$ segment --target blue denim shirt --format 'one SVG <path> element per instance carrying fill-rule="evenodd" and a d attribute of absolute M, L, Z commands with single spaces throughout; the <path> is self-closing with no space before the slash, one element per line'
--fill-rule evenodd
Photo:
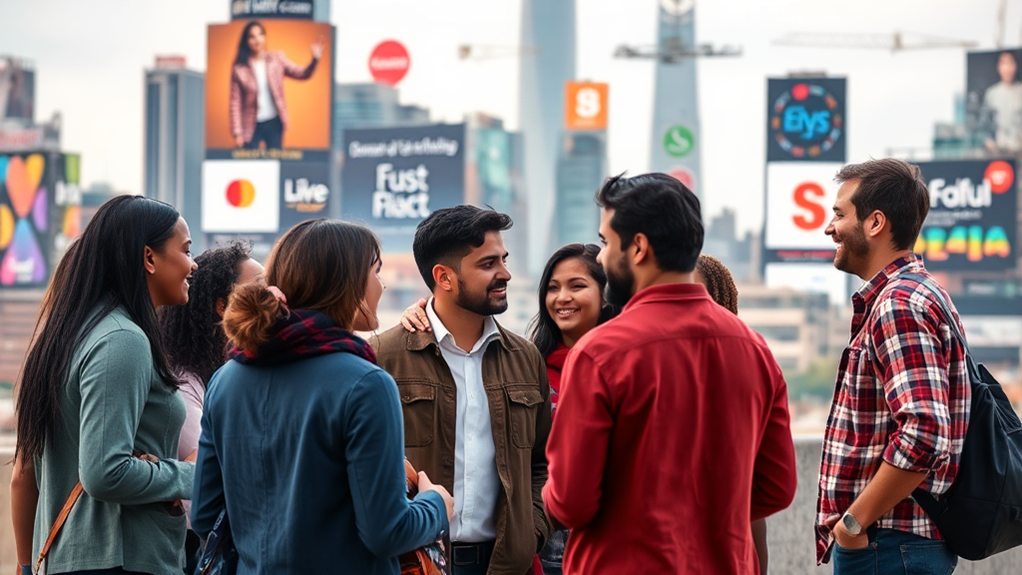
<path fill-rule="evenodd" d="M 225 503 L 239 557 L 238 573 L 322 573 L 399 574 L 398 555 L 433 541 L 449 528 L 443 500 L 434 491 L 419 495 L 413 502 L 406 499 L 403 459 L 403 423 L 396 385 L 385 370 L 350 353 L 334 353 L 279 365 L 256 366 L 230 361 L 213 376 L 206 393 L 193 496 L 192 528 L 205 537 Z"/>

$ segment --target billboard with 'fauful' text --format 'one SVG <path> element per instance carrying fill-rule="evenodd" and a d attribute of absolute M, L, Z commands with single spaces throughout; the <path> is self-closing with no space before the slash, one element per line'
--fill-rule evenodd
<path fill-rule="evenodd" d="M 928 269 L 934 271 L 993 271 L 1014 269 L 1017 261 L 1017 164 L 1015 160 L 967 160 L 924 162 L 919 165 L 930 194 L 930 209 L 914 249 L 923 256 Z"/>

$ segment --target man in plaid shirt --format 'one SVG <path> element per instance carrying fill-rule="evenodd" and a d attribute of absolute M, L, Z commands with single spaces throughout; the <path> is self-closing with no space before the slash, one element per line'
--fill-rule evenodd
<path fill-rule="evenodd" d="M 917 487 L 936 495 L 945 493 L 956 477 L 968 421 L 970 394 L 963 346 L 954 338 L 948 321 L 960 323 L 958 317 L 946 318 L 930 286 L 955 310 L 948 297 L 912 250 L 931 202 L 917 167 L 898 160 L 886 159 L 845 166 L 836 176 L 840 186 L 832 220 L 825 232 L 837 243 L 834 265 L 837 269 L 857 275 L 866 282 L 852 297 L 854 309 L 849 346 L 844 351 L 838 371 L 835 394 L 825 434 L 820 471 L 816 535 L 817 563 L 827 561 L 833 552 L 835 574 L 951 573 L 958 558 L 946 547 L 937 528 L 910 495 Z"/>

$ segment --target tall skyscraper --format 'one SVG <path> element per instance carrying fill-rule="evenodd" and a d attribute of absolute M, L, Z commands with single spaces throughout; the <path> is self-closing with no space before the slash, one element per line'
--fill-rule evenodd
<path fill-rule="evenodd" d="M 501 119 L 480 113 L 466 115 L 466 184 L 465 201 L 480 206 L 484 205 L 511 216 L 514 226 L 503 234 L 505 245 L 510 254 L 508 265 L 513 274 L 527 274 L 527 247 L 529 243 L 526 203 L 522 187 L 522 139 L 519 134 L 506 130 Z"/>
<path fill-rule="evenodd" d="M 522 4 L 519 111 L 521 132 L 524 139 L 525 159 L 524 165 L 529 227 L 528 270 L 538 275 L 548 255 L 546 251 L 551 235 L 551 215 L 553 211 L 556 181 L 555 168 L 563 126 L 563 103 L 565 83 L 575 78 L 576 28 L 574 0 L 524 0 Z"/>
<path fill-rule="evenodd" d="M 567 243 L 593 243 L 596 237 L 600 219 L 599 209 L 594 202 L 594 195 L 606 175 L 606 136 L 604 131 L 594 132 L 573 132 L 564 135 L 557 159 L 556 174 L 556 194 L 553 231 L 548 249 L 548 254 Z"/>
<path fill-rule="evenodd" d="M 343 133 L 345 129 L 356 128 L 409 126 L 430 124 L 430 110 L 416 105 L 402 105 L 399 101 L 399 91 L 394 87 L 379 83 L 336 83 L 334 91 L 334 107 L 333 140 L 336 149 L 344 150 Z"/>
<path fill-rule="evenodd" d="M 184 57 L 157 57 L 154 68 L 145 72 L 145 148 L 144 195 L 174 205 L 192 227 L 193 253 L 200 253 L 205 247 L 204 234 L 199 233 L 201 218 L 202 163 L 204 152 L 205 81 L 202 73 L 186 69 Z"/>
<path fill-rule="evenodd" d="M 700 165 L 701 147 L 696 65 L 697 58 L 671 55 L 696 51 L 694 8 L 695 0 L 660 0 L 658 11 L 658 53 L 665 55 L 657 59 L 655 77 L 655 97 L 651 135 L 650 170 L 668 173 L 682 181 L 701 197 Z"/>

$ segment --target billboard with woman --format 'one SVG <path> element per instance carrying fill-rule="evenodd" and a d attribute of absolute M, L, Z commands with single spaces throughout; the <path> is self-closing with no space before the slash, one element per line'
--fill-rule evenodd
<path fill-rule="evenodd" d="M 208 30 L 208 57 L 206 91 L 206 147 L 210 158 L 243 158 L 276 157 L 283 159 L 303 159 L 303 152 L 328 150 L 330 146 L 331 103 L 333 80 L 333 27 L 329 24 L 306 21 L 268 20 L 237 20 L 228 24 L 211 25 Z"/>

